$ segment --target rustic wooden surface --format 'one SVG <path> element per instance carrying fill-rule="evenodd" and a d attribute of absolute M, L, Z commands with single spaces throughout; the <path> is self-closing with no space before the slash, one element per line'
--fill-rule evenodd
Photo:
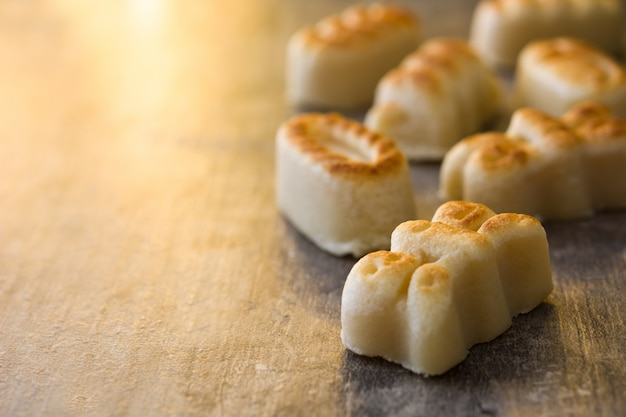
<path fill-rule="evenodd" d="M 555 292 L 536 310 L 515 319 L 511 329 L 492 342 L 473 347 L 466 361 L 442 377 L 423 378 L 382 360 L 360 357 L 344 350 L 339 338 L 341 286 L 355 259 L 335 258 L 316 249 L 280 217 L 274 205 L 273 139 L 277 125 L 294 112 L 284 102 L 284 49 L 288 36 L 302 25 L 345 7 L 349 1 L 262 0 L 206 1 L 133 0 L 125 1 L 0 1 L 0 416 L 310 415 L 517 416 L 626 415 L 626 213 L 604 213 L 587 221 L 547 224 L 555 282 Z M 426 35 L 466 35 L 473 1 L 410 2 L 423 15 Z M 414 164 L 412 174 L 421 217 L 428 218 L 436 206 L 437 164 Z"/>

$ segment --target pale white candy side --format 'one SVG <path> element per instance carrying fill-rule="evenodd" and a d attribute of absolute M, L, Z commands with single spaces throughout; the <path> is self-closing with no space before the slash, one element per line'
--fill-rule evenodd
<path fill-rule="evenodd" d="M 400 330 L 408 327 L 407 304 L 407 291 L 414 271 L 421 263 L 419 259 L 409 255 L 380 251 L 367 254 L 354 265 L 345 283 L 342 299 L 342 321 L 344 325 L 341 334 L 343 343 L 356 353 L 373 356 L 382 356 L 388 358 L 407 358 L 409 353 L 409 342 Z"/>
<path fill-rule="evenodd" d="M 475 343 L 491 340 L 510 326 L 511 319 L 501 285 L 493 246 L 485 236 L 472 231 L 457 228 L 441 223 L 418 220 L 401 223 L 394 231 L 391 239 L 391 251 L 410 254 L 421 258 L 426 262 L 439 264 L 447 270 L 453 281 L 453 294 L 459 313 L 465 341 L 469 346 Z M 483 300 L 490 300 L 486 304 Z"/>
<path fill-rule="evenodd" d="M 553 289 L 548 243 L 545 230 L 535 218 L 526 215 L 510 213 L 505 213 L 493 217 L 483 223 L 477 232 L 488 236 L 494 246 L 504 294 L 509 306 L 509 313 L 514 316 L 520 313 L 525 313 L 536 307 Z"/>
<path fill-rule="evenodd" d="M 626 120 L 621 119 L 613 116 L 609 108 L 596 103 L 585 103 L 572 109 L 562 117 L 563 122 L 576 132 L 580 136 L 585 138 L 584 147 L 583 169 L 585 174 L 586 188 L 595 209 L 605 209 L 626 208 Z"/>
<path fill-rule="evenodd" d="M 416 373 L 431 375 L 443 373 L 466 357 L 467 350 L 451 285 L 451 278 L 443 266 L 435 264 L 420 264 L 419 260 L 411 255 L 384 251 L 367 254 L 353 268 L 345 283 L 342 301 L 342 342 L 349 349 L 361 355 L 378 356 L 400 364 Z"/>
<path fill-rule="evenodd" d="M 587 180 L 586 189 L 589 190 L 589 197 L 594 203 L 595 209 L 601 209 L 622 208 L 626 207 L 626 137 L 625 140 L 608 143 L 604 143 L 592 142 L 586 145 L 585 165 L 586 179 Z"/>
<path fill-rule="evenodd" d="M 409 287 L 407 301 L 409 306 L 415 307 L 408 310 L 409 331 L 411 336 L 409 349 L 410 353 L 409 359 L 402 362 L 406 367 L 414 372 L 429 375 L 441 374 L 465 358 L 468 350 L 461 321 L 459 317 L 458 303 L 454 295 L 453 282 L 449 271 L 442 265 L 432 263 L 421 266 L 415 270 Z"/>

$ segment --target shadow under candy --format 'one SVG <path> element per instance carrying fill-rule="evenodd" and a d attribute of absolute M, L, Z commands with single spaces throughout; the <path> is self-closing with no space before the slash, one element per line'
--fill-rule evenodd
<path fill-rule="evenodd" d="M 506 415 L 506 403 L 501 401 L 509 396 L 523 395 L 540 390 L 537 400 L 542 400 L 544 396 L 557 395 L 543 389 L 549 386 L 545 379 L 562 377 L 555 370 L 563 368 L 564 356 L 559 336 L 558 310 L 554 305 L 544 302 L 530 312 L 515 317 L 510 328 L 494 340 L 472 346 L 465 360 L 442 375 L 428 377 L 416 374 L 399 365 L 377 357 L 365 357 L 346 350 L 343 357 L 342 369 L 345 393 L 345 408 L 351 415 L 368 416 L 387 415 L 406 416 L 455 416 Z"/>

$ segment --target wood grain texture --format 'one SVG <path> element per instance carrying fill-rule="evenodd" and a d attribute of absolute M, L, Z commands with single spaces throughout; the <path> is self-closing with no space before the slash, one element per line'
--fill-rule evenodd
<path fill-rule="evenodd" d="M 127 2 L 61 0 L 57 2 L 0 0 L 0 415 L 21 416 L 177 415 L 196 416 L 390 415 L 609 416 L 626 415 L 626 213 L 603 213 L 587 221 L 547 224 L 556 288 L 541 307 L 515 319 L 511 329 L 492 342 L 473 347 L 466 361 L 441 377 L 423 378 L 382 360 L 361 357 L 344 350 L 339 337 L 342 284 L 355 259 L 333 257 L 318 250 L 281 218 L 274 204 L 274 136 L 277 126 L 293 112 L 284 102 L 284 49 L 289 35 L 302 25 L 345 7 L 349 1 L 204 1 L 131 0 Z M 466 34 L 473 1 L 408 2 L 423 15 L 426 35 Z M 436 206 L 438 164 L 415 164 L 411 168 L 420 217 L 429 219 Z"/>

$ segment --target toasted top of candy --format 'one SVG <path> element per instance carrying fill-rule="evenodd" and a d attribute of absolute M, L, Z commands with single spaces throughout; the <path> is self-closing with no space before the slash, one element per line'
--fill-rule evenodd
<path fill-rule="evenodd" d="M 361 124 L 336 113 L 306 113 L 290 119 L 281 126 L 279 135 L 300 153 L 313 163 L 318 164 L 328 173 L 354 179 L 358 178 L 364 180 L 394 173 L 404 168 L 407 160 L 391 139 L 370 130 Z"/>
<path fill-rule="evenodd" d="M 480 59 L 465 40 L 454 38 L 436 38 L 425 42 L 414 52 L 407 56 L 398 67 L 388 73 L 384 78 L 384 83 L 395 84 L 409 82 L 419 87 L 443 94 L 445 90 L 442 83 L 446 80 L 442 77 L 442 73 L 459 74 L 468 65 L 482 65 Z"/>
<path fill-rule="evenodd" d="M 558 7 L 578 8 L 601 7 L 618 10 L 619 6 L 618 1 L 614 0 L 592 0 L 588 1 L 572 0 L 484 0 L 480 3 L 484 3 L 489 7 L 500 10 L 512 11 L 516 10 L 539 9 L 548 11 L 551 9 Z"/>
<path fill-rule="evenodd" d="M 350 7 L 341 13 L 328 16 L 312 26 L 302 29 L 299 34 L 306 43 L 313 45 L 339 47 L 352 47 L 359 44 L 374 41 L 400 30 L 407 30 L 414 31 L 418 30 L 418 21 L 416 16 L 405 8 L 397 5 L 375 3 L 368 5 L 357 5 Z"/>
<path fill-rule="evenodd" d="M 596 102 L 584 102 L 570 110 L 562 116 L 561 120 L 580 137 L 589 142 L 604 141 L 610 141 L 626 137 L 626 120 L 615 117 L 607 106 L 601 104 Z"/>
<path fill-rule="evenodd" d="M 550 39 L 535 41 L 530 43 L 524 47 L 519 58 L 520 62 L 533 62 L 537 64 L 541 64 L 547 77 L 556 80 L 561 84 L 566 84 L 581 89 L 608 90 L 626 83 L 626 71 L 617 61 L 596 47 L 582 40 L 568 37 L 559 37 Z"/>

